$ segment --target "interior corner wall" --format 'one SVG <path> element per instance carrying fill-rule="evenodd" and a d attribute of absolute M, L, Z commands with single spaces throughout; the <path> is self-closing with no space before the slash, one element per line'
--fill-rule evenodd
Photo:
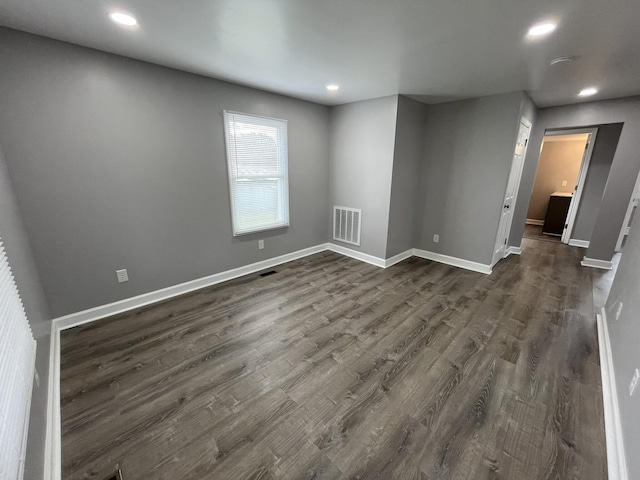
<path fill-rule="evenodd" d="M 329 107 L 249 88 L 0 27 L 0 138 L 19 205 L 52 313 L 56 317 L 149 292 L 327 242 L 329 215 Z M 288 120 L 291 227 L 237 237 L 233 237 L 224 138 L 223 113 L 226 109 Z M 128 268 L 130 282 L 117 284 L 115 270 Z M 259 251 L 257 239 L 265 239 L 265 248 Z"/>
<path fill-rule="evenodd" d="M 395 146 L 393 164 L 386 259 L 414 248 L 420 213 L 419 204 L 419 193 L 422 162 L 424 155 L 424 135 L 428 109 L 427 105 L 417 101 L 401 95 L 398 100 Z"/>
<path fill-rule="evenodd" d="M 27 444 L 27 454 L 24 479 L 42 479 L 44 474 L 44 463 L 47 417 L 47 407 L 49 360 L 49 348 L 51 324 L 51 318 L 30 245 L 19 211 L 2 150 L 0 145 L 0 233 L 4 246 L 32 331 L 37 342 L 36 363 L 36 370 L 39 376 L 39 386 L 34 383 L 32 397 Z"/>
<path fill-rule="evenodd" d="M 532 133 L 527 153 L 510 236 L 510 245 L 519 245 L 523 235 L 529 201 L 533 187 L 543 136 L 547 129 L 560 129 L 596 126 L 617 123 L 623 124 L 605 187 L 595 221 L 593 225 L 587 257 L 610 261 L 614 253 L 617 240 L 640 167 L 637 154 L 639 149 L 640 127 L 640 97 L 630 97 L 621 99 L 582 103 L 573 105 L 540 109 Z"/>
<path fill-rule="evenodd" d="M 623 124 L 619 123 L 599 126 L 583 190 L 572 233 L 570 238 L 586 241 L 590 241 L 598 213 L 600 205 L 619 139 Z"/>
<path fill-rule="evenodd" d="M 345 247 L 382 259 L 386 259 L 390 204 L 398 105 L 398 95 L 357 102 L 331 107 L 330 164 L 330 177 L 331 205 L 362 209 L 361 238 L 361 245 L 339 244 Z"/>
<path fill-rule="evenodd" d="M 630 233 L 626 241 L 609 295 L 605 306 L 617 391 L 619 409 L 629 478 L 637 479 L 640 471 L 640 457 L 637 453 L 640 449 L 640 416 L 637 412 L 640 408 L 640 392 L 636 391 L 634 395 L 630 397 L 628 388 L 636 368 L 640 368 L 640 360 L 638 354 L 638 344 L 640 344 L 640 322 L 638 322 L 638 313 L 640 309 L 640 297 L 637 292 L 640 284 L 640 222 L 637 218 L 631 225 Z M 622 307 L 619 318 L 616 319 L 618 308 L 622 302 Z"/>
<path fill-rule="evenodd" d="M 425 135 L 425 153 L 423 162 L 420 205 L 422 215 L 417 248 L 484 264 L 491 264 L 502 205 L 513 157 L 523 96 L 522 92 L 510 93 L 429 106 Z M 433 241 L 433 234 L 441 236 L 438 244 Z"/>

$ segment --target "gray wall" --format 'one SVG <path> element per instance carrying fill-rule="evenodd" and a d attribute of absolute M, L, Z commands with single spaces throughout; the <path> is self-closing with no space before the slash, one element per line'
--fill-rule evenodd
<path fill-rule="evenodd" d="M 638 388 L 633 396 L 629 396 L 628 388 L 635 369 L 640 367 L 640 356 L 637 351 L 640 343 L 640 322 L 638 322 L 638 313 L 640 309 L 640 296 L 637 289 L 640 284 L 640 222 L 637 218 L 632 224 L 630 234 L 623 249 L 621 258 L 605 308 L 607 316 L 616 381 L 628 471 L 630 480 L 640 480 L 640 456 L 637 454 L 640 448 L 640 393 Z M 620 302 L 624 303 L 620 317 L 616 321 L 615 316 Z"/>
<path fill-rule="evenodd" d="M 427 105 L 421 103 L 401 95 L 398 100 L 398 107 L 396 127 L 395 149 L 393 166 L 386 259 L 396 255 L 414 247 L 417 231 L 416 226 L 419 219 L 419 194 L 421 171 L 425 144 L 424 140 L 427 116 Z"/>
<path fill-rule="evenodd" d="M 571 238 L 588 241 L 591 237 L 607 180 L 622 128 L 622 124 L 611 124 L 599 126 L 585 183 Z"/>
<path fill-rule="evenodd" d="M 491 263 L 501 209 L 514 151 L 520 113 L 524 110 L 522 92 L 511 93 L 430 106 L 426 130 L 426 143 L 421 186 L 421 222 L 417 248 L 486 264 Z M 440 243 L 434 243 L 432 236 L 436 233 L 440 235 Z"/>
<path fill-rule="evenodd" d="M 6 29 L 0 29 L 0 137 L 20 208 L 54 317 L 140 294 L 326 242 L 329 211 L 329 111 L 326 107 Z M 223 109 L 288 119 L 291 228 L 236 238 L 232 236 L 223 129 Z M 130 282 L 117 284 L 115 269 L 128 268 Z M 257 248 L 258 238 L 266 238 L 264 251 Z"/>
<path fill-rule="evenodd" d="M 593 102 L 542 109 L 538 113 L 538 118 L 534 126 L 527 154 L 510 236 L 509 245 L 519 245 L 524 231 L 527 209 L 533 186 L 541 144 L 546 129 L 594 126 L 616 123 L 624 123 L 615 152 L 601 203 L 592 231 L 589 248 L 585 256 L 596 259 L 611 260 L 624 217 L 640 166 L 638 155 L 640 148 L 640 141 L 637 133 L 640 129 L 640 96 L 621 99 Z"/>
<path fill-rule="evenodd" d="M 386 257 L 395 138 L 398 95 L 348 104 L 331 108 L 331 132 L 330 163 L 331 209 L 334 205 L 362 209 L 361 247 L 336 243 L 352 249 L 380 258 Z"/>
<path fill-rule="evenodd" d="M 34 383 L 29 427 L 25 475 L 25 479 L 38 479 L 43 477 L 47 403 L 47 387 L 49 368 L 50 315 L 28 238 L 22 222 L 13 191 L 1 146 L 0 147 L 0 232 L 8 259 L 10 263 L 34 336 L 37 342 L 36 369 L 40 379 L 39 387 Z"/>

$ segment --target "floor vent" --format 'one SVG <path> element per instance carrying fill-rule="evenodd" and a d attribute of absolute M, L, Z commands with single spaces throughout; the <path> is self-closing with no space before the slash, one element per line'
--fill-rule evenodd
<path fill-rule="evenodd" d="M 339 241 L 355 245 L 360 246 L 361 226 L 362 209 L 358 209 L 334 206 L 334 228 L 333 239 Z"/>
<path fill-rule="evenodd" d="M 273 270 L 265 272 L 258 274 L 262 277 L 264 277 L 272 275 L 277 273 L 276 270 Z"/>

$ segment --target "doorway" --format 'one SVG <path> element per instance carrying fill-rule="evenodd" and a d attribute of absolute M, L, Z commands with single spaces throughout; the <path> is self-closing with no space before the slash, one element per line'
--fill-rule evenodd
<path fill-rule="evenodd" d="M 528 210 L 524 237 L 579 246 L 583 246 L 579 240 L 572 240 L 571 237 L 591 158 L 597 132 L 597 128 L 546 131 L 544 135 L 536 176 Z"/>

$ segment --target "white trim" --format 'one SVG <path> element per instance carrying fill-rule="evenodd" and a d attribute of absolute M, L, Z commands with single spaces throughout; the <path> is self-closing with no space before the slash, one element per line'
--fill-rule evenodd
<path fill-rule="evenodd" d="M 589 248 L 590 242 L 590 241 L 575 239 L 570 239 L 568 245 L 570 246 L 574 246 L 582 248 Z"/>
<path fill-rule="evenodd" d="M 622 248 L 622 244 L 624 240 L 624 237 L 628 235 L 630 230 L 631 217 L 634 209 L 637 207 L 640 196 L 640 174 L 636 177 L 636 181 L 625 215 L 622 226 L 616 245 L 615 251 L 620 252 Z"/>
<path fill-rule="evenodd" d="M 374 265 L 381 268 L 385 268 L 386 262 L 384 259 L 377 257 L 355 250 L 339 245 L 329 243 L 327 249 L 334 252 Z"/>
<path fill-rule="evenodd" d="M 610 270 L 614 267 L 611 261 L 605 261 L 605 260 L 589 258 L 585 256 L 581 262 L 581 265 L 585 267 L 599 268 L 600 269 Z"/>
<path fill-rule="evenodd" d="M 44 480 L 61 480 L 61 426 L 60 403 L 60 330 L 55 321 L 52 320 L 50 340 L 49 376 L 48 383 L 47 414 L 47 422 L 45 444 L 44 473 Z"/>
<path fill-rule="evenodd" d="M 506 256 L 508 256 L 512 254 L 519 255 L 521 255 L 522 251 L 521 252 L 521 247 L 511 246 L 510 245 L 507 249 L 505 257 Z"/>
<path fill-rule="evenodd" d="M 601 370 L 606 442 L 608 473 L 609 480 L 627 480 L 627 470 L 618 399 L 609 333 L 605 309 L 602 308 L 601 313 L 597 315 L 598 338 Z"/>
<path fill-rule="evenodd" d="M 222 272 L 143 294 L 64 316 L 55 318 L 53 322 L 62 330 L 80 325 L 164 300 L 233 279 L 300 258 L 327 250 L 327 243 L 294 252 Z"/>
<path fill-rule="evenodd" d="M 563 229 L 563 233 L 561 239 L 562 243 L 568 244 L 573 230 L 585 183 L 598 131 L 598 127 L 585 129 L 581 132 L 574 130 L 575 133 L 589 133 L 578 176 L 576 188 L 570 202 L 569 208 L 566 220 L 566 228 Z M 552 135 L 559 135 L 555 131 Z M 545 136 L 551 135 L 545 132 Z M 544 145 L 544 137 L 543 142 Z"/>
<path fill-rule="evenodd" d="M 477 272 L 487 274 L 491 274 L 492 270 L 492 266 L 488 264 L 484 264 L 446 255 L 419 249 L 413 249 L 413 255 L 425 259 L 434 261 Z"/>
<path fill-rule="evenodd" d="M 526 224 L 539 226 L 543 226 L 544 224 L 544 220 L 531 219 L 527 218 L 525 222 Z"/>
<path fill-rule="evenodd" d="M 387 268 L 413 256 L 413 249 L 410 249 L 406 251 L 396 255 L 390 258 L 385 260 L 385 264 L 384 268 Z"/>

